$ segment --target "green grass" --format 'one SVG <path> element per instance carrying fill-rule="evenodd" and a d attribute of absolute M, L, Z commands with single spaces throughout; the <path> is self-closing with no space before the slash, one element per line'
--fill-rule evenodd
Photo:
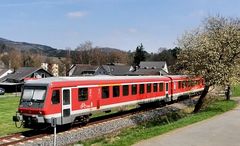
<path fill-rule="evenodd" d="M 169 118 L 169 115 L 167 120 L 162 119 L 143 124 L 139 126 L 132 128 L 130 128 L 114 134 L 110 136 L 103 137 L 97 138 L 99 139 L 89 140 L 84 142 L 80 142 L 87 146 L 90 145 L 98 146 L 103 145 L 110 146 L 126 146 L 131 145 L 139 141 L 153 137 L 170 131 L 179 128 L 198 122 L 209 118 L 227 111 L 233 109 L 238 104 L 234 101 L 226 101 L 220 100 L 215 102 L 209 106 L 207 108 L 196 114 L 183 114 L 179 113 L 171 114 Z"/>
<path fill-rule="evenodd" d="M 240 96 L 240 84 L 236 84 L 238 85 L 234 85 L 231 90 L 232 91 L 232 95 L 233 97 Z"/>
<path fill-rule="evenodd" d="M 14 122 L 12 120 L 12 116 L 14 116 L 18 107 L 19 102 L 19 98 L 12 94 L 8 94 L 4 95 L 0 95 L 0 136 L 1 136 L 5 135 L 22 131 L 24 131 L 24 129 L 22 128 L 16 128 Z"/>

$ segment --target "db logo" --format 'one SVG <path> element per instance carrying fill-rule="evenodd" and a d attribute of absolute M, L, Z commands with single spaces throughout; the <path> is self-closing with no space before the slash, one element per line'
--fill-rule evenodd
<path fill-rule="evenodd" d="M 86 104 L 84 103 L 83 102 L 80 106 L 80 108 L 86 108 Z"/>

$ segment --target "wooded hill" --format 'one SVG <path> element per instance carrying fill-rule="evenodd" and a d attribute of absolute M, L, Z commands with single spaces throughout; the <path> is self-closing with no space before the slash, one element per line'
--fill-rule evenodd
<path fill-rule="evenodd" d="M 8 52 L 14 49 L 18 50 L 19 51 L 24 52 L 26 51 L 32 53 L 39 53 L 43 55 L 43 56 L 60 57 L 66 57 L 66 56 L 69 51 L 70 50 L 62 49 L 58 49 L 45 45 L 31 43 L 23 42 L 18 42 L 9 40 L 4 38 L 0 38 L 0 53 Z M 106 53 L 115 52 L 125 52 L 118 49 L 106 47 L 99 47 L 101 48 L 97 48 L 102 52 Z M 71 54 L 75 54 L 76 53 L 74 48 L 74 50 L 71 50 Z"/>

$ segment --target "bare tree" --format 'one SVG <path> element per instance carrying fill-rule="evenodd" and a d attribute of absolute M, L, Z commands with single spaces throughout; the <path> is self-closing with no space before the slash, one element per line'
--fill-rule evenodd
<path fill-rule="evenodd" d="M 91 64 L 91 62 L 93 58 L 92 59 L 91 55 L 93 51 L 92 43 L 91 41 L 87 41 L 79 45 L 76 49 L 77 52 L 78 50 L 77 57 L 77 61 L 78 63 L 87 64 Z"/>
<path fill-rule="evenodd" d="M 13 48 L 12 47 L 11 51 L 10 51 L 2 56 L 1 59 L 6 66 L 6 67 L 10 68 L 17 69 L 22 66 L 22 56 L 20 51 Z"/>

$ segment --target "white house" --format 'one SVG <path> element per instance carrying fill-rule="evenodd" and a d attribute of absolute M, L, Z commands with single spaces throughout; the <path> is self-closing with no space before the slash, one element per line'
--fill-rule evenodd
<path fill-rule="evenodd" d="M 168 73 L 168 69 L 166 61 L 141 61 L 139 66 L 140 66 L 141 69 L 156 69 L 163 70 L 167 73 Z"/>

